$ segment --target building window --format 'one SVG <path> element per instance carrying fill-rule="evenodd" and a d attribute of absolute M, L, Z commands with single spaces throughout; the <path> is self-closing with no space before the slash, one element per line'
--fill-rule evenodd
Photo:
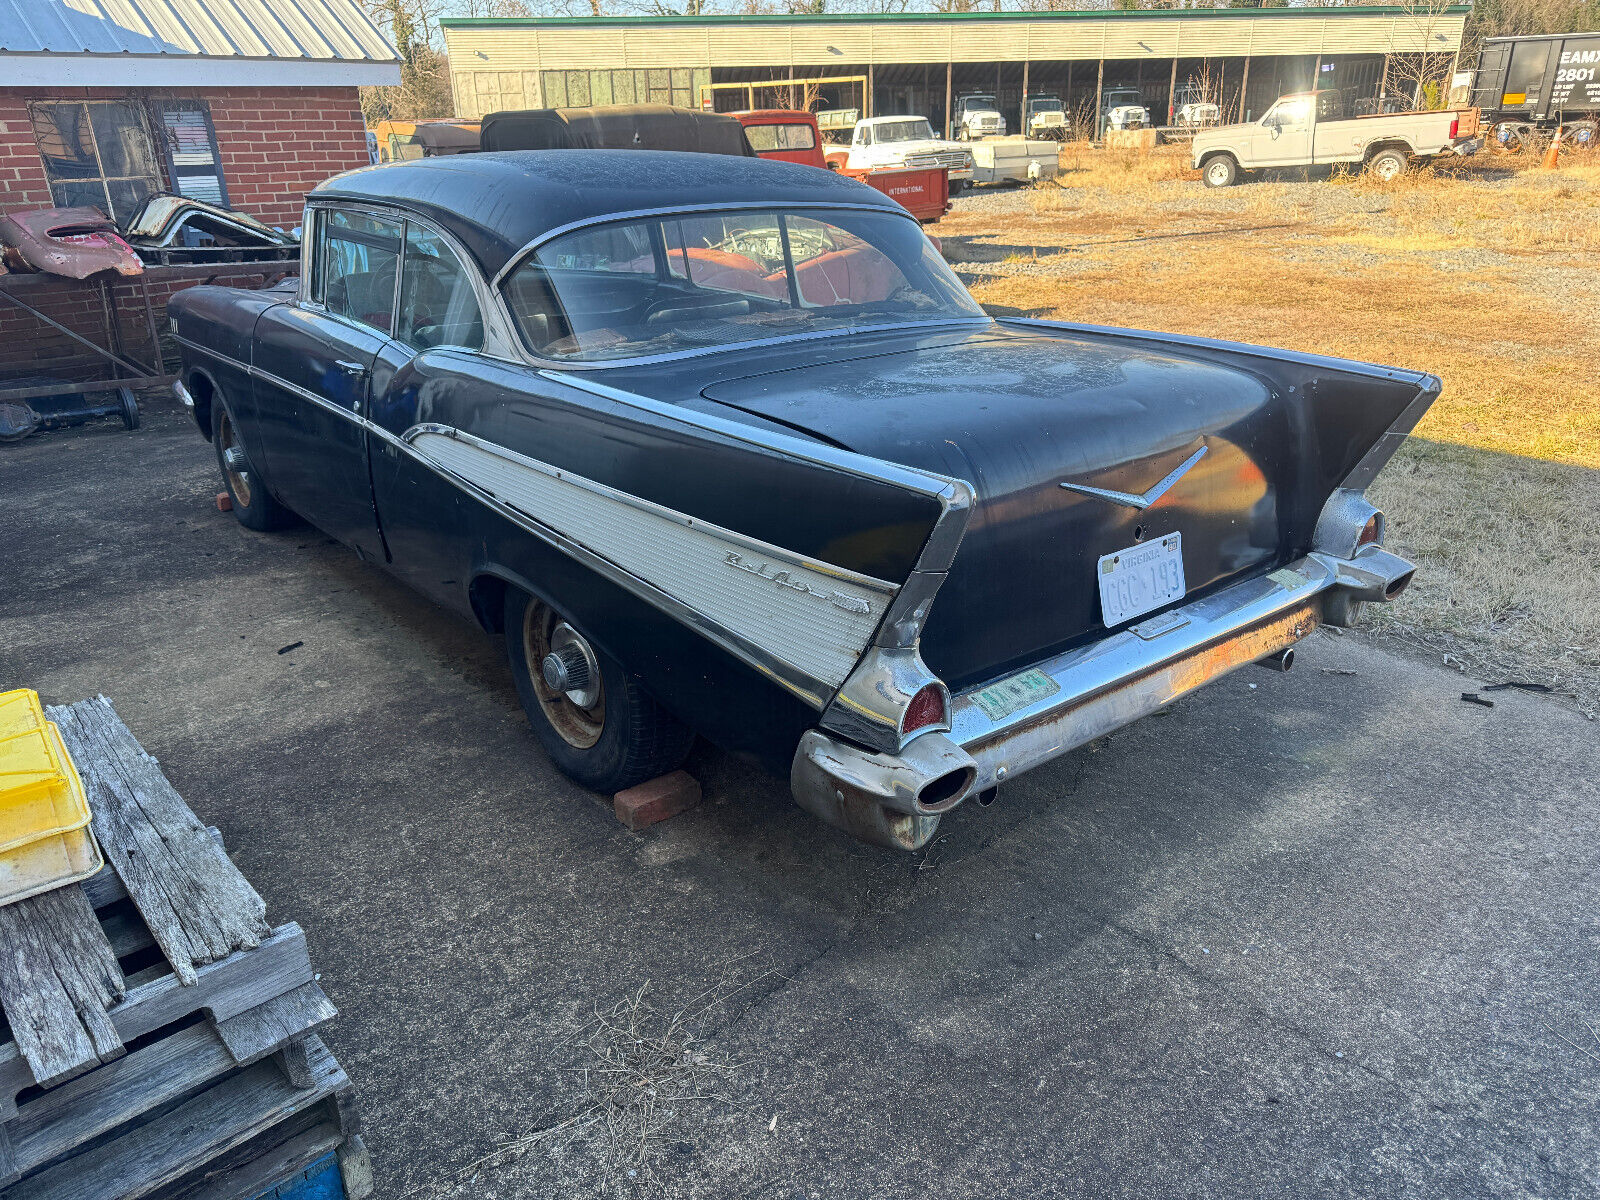
<path fill-rule="evenodd" d="M 154 105 L 163 143 L 168 175 L 174 191 L 180 195 L 222 206 L 229 204 L 208 104 L 198 100 L 167 100 Z"/>
<path fill-rule="evenodd" d="M 158 159 L 142 106 L 124 101 L 33 102 L 30 106 L 31 123 L 56 207 L 93 206 L 125 225 L 150 194 L 161 189 Z"/>

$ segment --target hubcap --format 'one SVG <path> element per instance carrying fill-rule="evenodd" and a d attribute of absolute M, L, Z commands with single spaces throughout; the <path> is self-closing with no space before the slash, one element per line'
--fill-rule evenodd
<path fill-rule="evenodd" d="M 234 499 L 244 508 L 250 507 L 252 496 L 250 475 L 246 467 L 247 461 L 242 450 L 237 444 L 234 429 L 226 410 L 222 410 L 218 419 L 218 438 L 221 446 L 224 471 Z"/>
<path fill-rule="evenodd" d="M 1386 182 L 1392 180 L 1399 174 L 1400 166 L 1393 158 L 1384 158 L 1378 162 L 1378 177 Z"/>
<path fill-rule="evenodd" d="M 527 663 L 537 671 L 532 680 L 538 702 L 549 723 L 568 744 L 579 750 L 594 747 L 603 732 L 605 711 L 603 682 L 596 654 L 583 637 L 541 601 L 530 602 L 524 621 L 524 649 Z"/>
<path fill-rule="evenodd" d="M 1227 179 L 1227 170 L 1224 164 L 1213 164 L 1209 170 L 1210 176 L 1213 181 L 1220 184 Z"/>

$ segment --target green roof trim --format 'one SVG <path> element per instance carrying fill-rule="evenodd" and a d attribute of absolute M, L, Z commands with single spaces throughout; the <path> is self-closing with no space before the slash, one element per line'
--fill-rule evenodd
<path fill-rule="evenodd" d="M 1439 10 L 1403 5 L 1358 5 L 1327 7 L 1224 8 L 974 12 L 952 13 L 846 13 L 798 16 L 787 14 L 672 16 L 566 17 L 448 17 L 439 19 L 439 26 L 449 29 L 494 28 L 762 25 L 804 25 L 877 22 L 892 23 L 1109 20 L 1306 17 L 1346 18 L 1382 16 L 1418 16 L 1463 15 L 1470 13 L 1471 5 L 1459 4 Z"/>

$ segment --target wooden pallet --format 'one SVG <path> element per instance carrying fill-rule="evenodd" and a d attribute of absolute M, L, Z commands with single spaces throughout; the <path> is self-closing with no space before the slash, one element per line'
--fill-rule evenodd
<path fill-rule="evenodd" d="M 303 932 L 295 923 L 269 927 L 261 900 L 227 857 L 218 835 L 197 820 L 103 698 L 49 711 L 84 781 L 108 867 L 88 881 L 0 908 L 0 1200 L 97 1200 L 172 1195 L 233 1178 L 244 1189 L 281 1163 L 283 1145 L 338 1150 L 351 1197 L 370 1193 L 370 1167 L 356 1127 L 350 1082 L 314 1033 L 336 1014 L 312 972 Z"/>

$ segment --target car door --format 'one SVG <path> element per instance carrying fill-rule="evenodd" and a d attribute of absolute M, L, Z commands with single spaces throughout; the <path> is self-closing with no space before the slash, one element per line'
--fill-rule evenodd
<path fill-rule="evenodd" d="M 1313 126 L 1312 97 L 1304 96 L 1279 102 L 1264 122 L 1266 137 L 1256 143 L 1260 148 L 1259 162 L 1264 166 L 1309 163 L 1311 159 Z"/>
<path fill-rule="evenodd" d="M 393 337 L 384 344 L 372 366 L 370 419 L 379 431 L 371 440 L 371 468 L 374 499 L 382 525 L 392 569 L 426 594 L 448 604 L 457 601 L 460 588 L 464 496 L 401 448 L 404 434 L 416 424 L 442 419 L 451 424 L 464 423 L 459 406 L 465 399 L 453 388 L 447 396 L 437 396 L 430 383 L 439 366 L 430 366 L 430 355 L 456 373 L 462 369 L 461 352 L 478 356 L 486 344 L 480 275 L 476 266 L 437 230 L 412 218 L 404 222 L 396 320 Z"/>
<path fill-rule="evenodd" d="M 373 212 L 332 208 L 312 210 L 312 270 L 298 301 L 268 310 L 257 323 L 253 364 L 267 474 L 280 500 L 315 526 L 353 548 L 363 559 L 385 557 L 371 492 L 366 425 L 374 362 L 391 338 L 403 225 L 398 218 Z"/>

